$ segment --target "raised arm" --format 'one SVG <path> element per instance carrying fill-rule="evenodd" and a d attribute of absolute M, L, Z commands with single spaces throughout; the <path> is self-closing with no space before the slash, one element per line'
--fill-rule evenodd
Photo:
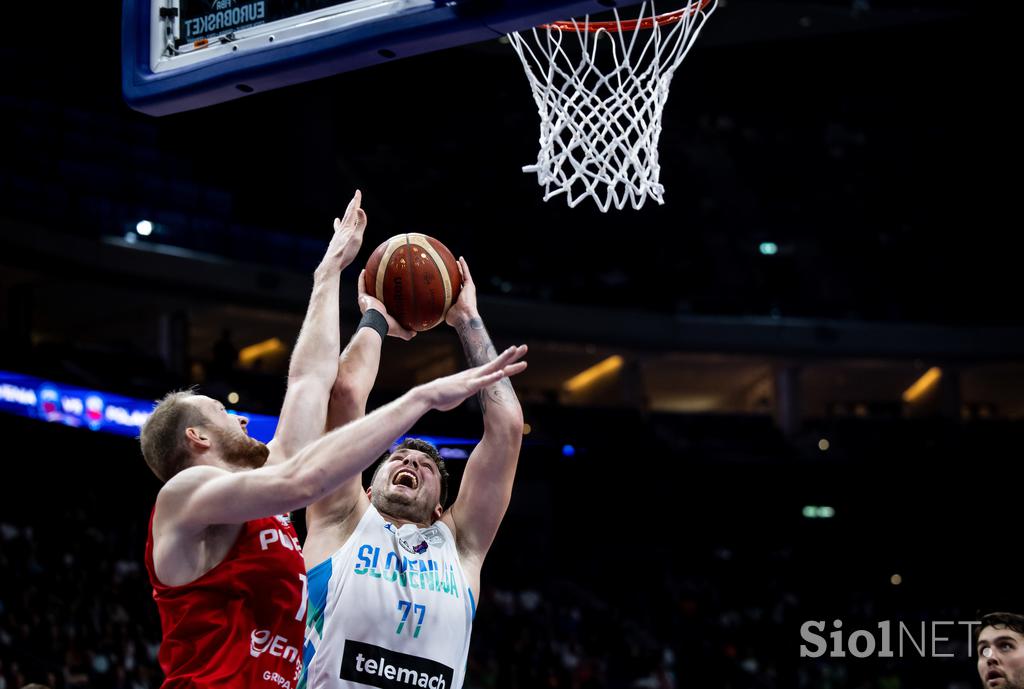
<path fill-rule="evenodd" d="M 405 329 L 390 317 L 382 303 L 366 293 L 363 270 L 358 279 L 358 305 L 363 316 L 359 326 L 337 362 L 337 373 L 331 392 L 327 415 L 327 432 L 365 416 L 367 401 L 378 373 L 383 339 L 382 333 L 407 340 L 412 339 L 416 333 Z M 365 498 L 361 483 L 361 475 L 357 473 L 333 492 L 309 506 L 306 513 L 307 525 L 311 527 L 322 521 L 337 523 L 339 518 L 349 514 L 358 500 Z"/>
<path fill-rule="evenodd" d="M 503 378 L 483 388 L 478 395 L 484 421 L 484 433 L 480 442 L 470 455 L 460 486 L 458 497 L 448 513 L 454 525 L 460 553 L 480 565 L 495 536 L 509 503 L 522 440 L 523 422 L 522 410 L 509 378 Z M 449 311 L 446 320 L 457 331 L 470 366 L 479 366 L 496 359 L 497 354 L 477 309 L 475 286 L 465 259 L 459 258 L 464 284 L 458 300 Z"/>
<path fill-rule="evenodd" d="M 353 261 L 360 248 L 366 224 L 366 214 L 361 208 L 361 193 L 357 190 L 341 219 L 335 219 L 333 236 L 324 257 L 314 273 L 314 284 L 307 312 L 290 360 L 286 393 L 274 439 L 269 444 L 271 452 L 267 464 L 277 464 L 296 454 L 300 449 L 322 435 L 325 425 L 330 391 L 335 375 L 340 344 L 339 292 L 341 271 Z"/>
<path fill-rule="evenodd" d="M 507 376 L 514 375 L 525 369 L 526 363 L 519 360 L 525 355 L 526 347 L 511 347 L 493 362 L 418 386 L 396 400 L 366 416 L 325 435 L 283 463 L 251 470 L 232 472 L 209 466 L 199 466 L 184 470 L 166 483 L 157 499 L 157 511 L 164 523 L 171 522 L 178 532 L 197 532 L 213 524 L 238 524 L 254 519 L 299 509 L 320 499 L 363 471 L 398 437 L 407 431 L 428 409 L 449 410 L 471 395 Z"/>
<path fill-rule="evenodd" d="M 383 303 L 366 292 L 364 279 L 366 271 L 361 271 L 358 281 L 358 305 L 363 318 L 338 360 L 336 377 L 333 384 L 328 411 L 327 430 L 331 430 L 365 415 L 367 401 L 378 372 L 384 331 L 387 335 L 410 341 L 417 333 L 404 328 L 389 315 Z"/>

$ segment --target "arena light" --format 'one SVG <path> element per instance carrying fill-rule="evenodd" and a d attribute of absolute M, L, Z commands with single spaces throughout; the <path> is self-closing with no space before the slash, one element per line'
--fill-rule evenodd
<path fill-rule="evenodd" d="M 817 506 L 810 505 L 803 507 L 802 512 L 803 517 L 809 519 L 830 519 L 834 517 L 835 511 L 833 507 L 829 506 Z"/>
<path fill-rule="evenodd" d="M 902 394 L 903 401 L 907 403 L 913 403 L 932 389 L 937 384 L 941 377 L 942 373 L 940 367 L 932 367 L 927 371 Z"/>
<path fill-rule="evenodd" d="M 776 255 L 778 252 L 778 245 L 773 242 L 761 242 L 759 245 L 759 251 L 762 255 L 769 256 Z"/>
<path fill-rule="evenodd" d="M 147 236 L 151 235 L 153 229 L 153 225 L 151 221 L 146 220 L 142 220 L 137 223 L 136 227 L 136 231 L 139 235 L 143 236 Z"/>
<path fill-rule="evenodd" d="M 240 350 L 238 357 L 240 363 L 247 366 L 251 364 L 262 357 L 283 352 L 285 349 L 285 344 L 278 338 L 274 337 L 248 346 Z"/>
<path fill-rule="evenodd" d="M 623 358 L 617 354 L 609 357 L 569 379 L 564 385 L 565 389 L 570 392 L 576 392 L 589 386 L 601 379 L 614 373 L 620 369 L 624 362 Z"/>

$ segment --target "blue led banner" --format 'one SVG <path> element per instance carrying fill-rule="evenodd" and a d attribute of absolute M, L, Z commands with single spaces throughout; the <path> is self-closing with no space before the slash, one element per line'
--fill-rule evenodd
<path fill-rule="evenodd" d="M 27 375 L 0 370 L 0 412 L 96 431 L 136 437 L 152 410 L 154 402 L 96 390 L 59 383 Z M 265 442 L 272 438 L 277 424 L 277 417 L 257 414 L 245 414 L 249 419 L 248 429 L 251 436 Z"/>
<path fill-rule="evenodd" d="M 32 376 L 0 370 L 0 412 L 96 431 L 136 437 L 152 410 L 154 402 L 96 390 L 58 383 Z M 465 459 L 478 440 L 453 437 L 411 436 L 421 438 L 436 445 L 445 459 Z M 267 443 L 273 438 L 278 420 L 276 416 L 240 412 L 250 420 L 247 428 L 250 436 Z"/>

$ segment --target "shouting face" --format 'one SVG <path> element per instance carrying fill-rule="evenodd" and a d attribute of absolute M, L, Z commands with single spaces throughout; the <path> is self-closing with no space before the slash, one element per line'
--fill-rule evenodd
<path fill-rule="evenodd" d="M 400 448 L 381 463 L 374 475 L 370 490 L 371 502 L 380 513 L 393 518 L 424 525 L 431 523 L 440 516 L 441 479 L 437 465 L 426 453 L 410 448 Z"/>

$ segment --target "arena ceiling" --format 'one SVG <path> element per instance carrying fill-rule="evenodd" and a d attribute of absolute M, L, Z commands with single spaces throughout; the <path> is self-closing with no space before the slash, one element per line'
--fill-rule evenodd
<path fill-rule="evenodd" d="M 190 321 L 188 350 L 201 357 L 227 326 L 241 346 L 277 334 L 287 341 L 296 329 L 310 270 L 352 188 L 362 188 L 370 221 L 366 252 L 390 234 L 412 230 L 432 233 L 469 259 L 502 338 L 523 335 L 556 350 L 536 372 L 538 390 L 558 390 L 557 382 L 611 351 L 636 351 L 648 356 L 749 356 L 716 383 L 734 407 L 781 356 L 825 356 L 837 340 L 821 329 L 849 327 L 847 358 L 895 357 L 913 362 L 912 346 L 932 342 L 937 357 L 1012 360 L 1019 344 L 1015 242 L 1002 213 L 1009 184 L 997 168 L 1007 139 L 998 90 L 1005 48 L 979 8 L 951 2 L 730 2 L 723 4 L 673 83 L 660 149 L 667 204 L 609 214 L 542 200 L 534 179 L 519 170 L 535 156 L 537 118 L 520 65 L 508 46 L 494 41 L 404 60 L 195 112 L 155 119 L 129 111 L 120 98 L 117 7 L 97 7 L 89 18 L 45 17 L 41 6 L 19 9 L 24 30 L 0 47 L 12 69 L 1 97 L 6 139 L 0 166 L 0 241 L 9 328 L 16 320 L 10 290 L 26 285 L 34 297 L 36 338 L 85 338 L 105 347 L 134 346 L 152 335 L 145 316 L 185 309 Z M 430 335 L 420 349 L 438 367 L 455 365 L 457 350 L 441 335 Z M 810 334 L 789 348 L 770 344 L 779 323 L 804 324 Z M 134 223 L 146 217 L 158 225 L 153 238 L 133 236 Z M 695 392 L 692 400 L 665 399 L 666 408 L 696 408 L 704 397 Z M 776 243 L 779 253 L 766 257 L 757 250 L 763 241 Z M 396 372 L 396 387 L 416 377 Z M 957 328 L 977 335 L 957 340 Z"/>

